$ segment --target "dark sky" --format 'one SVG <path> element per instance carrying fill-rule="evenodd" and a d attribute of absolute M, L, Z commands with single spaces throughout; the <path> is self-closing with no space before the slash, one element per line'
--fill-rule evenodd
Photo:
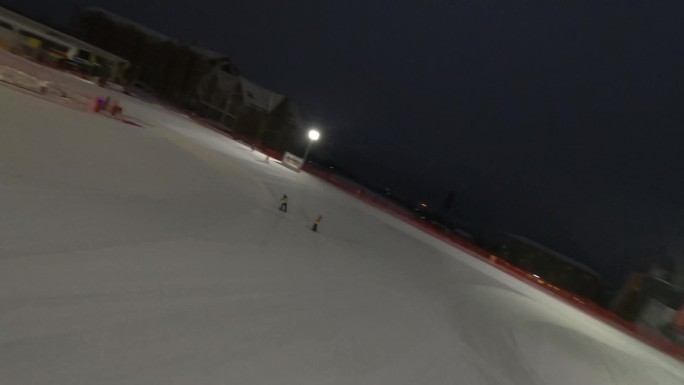
<path fill-rule="evenodd" d="M 682 1 L 547 1 L 484 0 L 412 1 L 389 0 L 357 1 L 283 0 L 260 1 L 63 1 L 17 0 L 3 2 L 28 14 L 63 23 L 70 17 L 73 5 L 98 5 L 188 43 L 198 43 L 230 55 L 247 78 L 301 102 L 312 122 L 320 126 L 326 139 L 316 150 L 318 155 L 337 160 L 362 176 L 439 205 L 449 191 L 456 192 L 455 213 L 465 218 L 529 237 L 592 266 L 614 282 L 629 271 L 666 258 L 668 246 L 684 236 L 684 157 L 681 150 L 684 143 L 684 26 Z"/>

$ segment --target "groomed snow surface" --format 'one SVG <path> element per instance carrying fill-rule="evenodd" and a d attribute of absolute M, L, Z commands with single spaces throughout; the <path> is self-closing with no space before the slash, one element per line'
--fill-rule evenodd
<path fill-rule="evenodd" d="M 162 108 L 120 95 L 125 112 L 148 124 L 138 128 L 95 114 L 70 109 L 0 86 L 0 384 L 124 384 L 128 385 L 321 384 L 620 384 L 684 384 L 684 365 L 646 346 L 386 214 L 304 173 L 295 173 L 229 139 Z M 290 197 L 289 213 L 278 211 L 278 200 L 284 192 Z M 309 230 L 317 214 L 324 215 L 319 233 Z"/>

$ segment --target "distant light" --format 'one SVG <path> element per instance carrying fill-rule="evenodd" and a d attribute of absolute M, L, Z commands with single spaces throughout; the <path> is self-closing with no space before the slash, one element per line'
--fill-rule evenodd
<path fill-rule="evenodd" d="M 320 135 L 320 134 L 317 130 L 313 129 L 311 129 L 310 131 L 309 129 L 308 135 L 309 139 L 313 141 L 317 141 L 319 139 Z"/>
<path fill-rule="evenodd" d="M 540 278 L 540 276 L 536 274 L 533 274 L 534 277 L 539 278 Z"/>
<path fill-rule="evenodd" d="M 427 207 L 427 204 L 425 203 L 420 203 L 420 206 L 423 207 Z"/>

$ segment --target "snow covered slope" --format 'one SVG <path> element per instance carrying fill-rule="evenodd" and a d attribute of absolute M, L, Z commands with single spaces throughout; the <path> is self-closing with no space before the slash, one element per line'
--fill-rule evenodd
<path fill-rule="evenodd" d="M 0 384 L 418 384 L 684 384 L 683 365 L 647 347 L 395 219 L 303 173 L 295 173 L 236 143 L 159 107 L 122 96 L 124 111 L 147 123 L 141 127 L 70 109 L 0 86 Z M 290 196 L 289 213 L 277 211 L 280 194 Z M 324 215 L 319 234 L 308 229 L 317 214 Z"/>

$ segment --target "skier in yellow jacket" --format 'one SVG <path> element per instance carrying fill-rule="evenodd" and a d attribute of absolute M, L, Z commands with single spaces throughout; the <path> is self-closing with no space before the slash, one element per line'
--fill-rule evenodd
<path fill-rule="evenodd" d="M 312 226 L 312 231 L 316 232 L 317 230 L 318 225 L 322 222 L 322 215 L 321 217 L 320 213 L 314 221 L 313 228 Z"/>
<path fill-rule="evenodd" d="M 288 198 L 286 194 L 283 194 L 283 196 L 280 201 L 281 204 L 279 209 L 282 211 L 287 212 Z"/>

